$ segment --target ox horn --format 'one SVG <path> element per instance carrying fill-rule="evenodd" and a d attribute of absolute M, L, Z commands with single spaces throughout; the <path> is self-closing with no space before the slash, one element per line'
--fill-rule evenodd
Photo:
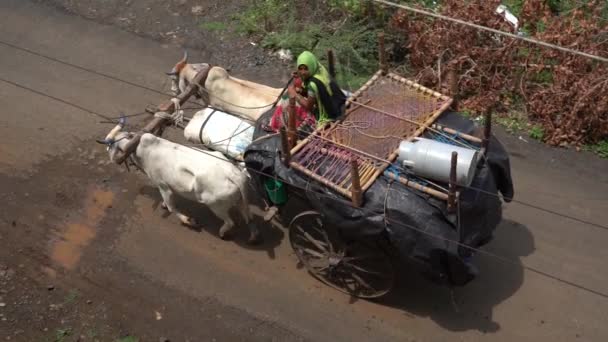
<path fill-rule="evenodd" d="M 104 141 L 101 141 L 97 140 L 98 143 L 107 144 L 113 141 L 115 137 L 124 127 L 126 123 L 126 118 L 125 116 L 122 112 L 120 117 L 119 122 L 108 134 L 105 138 Z"/>
<path fill-rule="evenodd" d="M 188 53 L 185 49 L 183 58 L 177 63 L 169 73 L 166 73 L 167 75 L 172 76 L 178 75 L 180 71 L 184 68 L 187 63 L 188 57 Z"/>

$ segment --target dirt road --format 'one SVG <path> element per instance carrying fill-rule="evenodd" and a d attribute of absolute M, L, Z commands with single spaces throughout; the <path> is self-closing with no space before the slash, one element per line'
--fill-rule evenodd
<path fill-rule="evenodd" d="M 563 217 L 570 216 L 604 226 L 608 221 L 608 163 L 588 155 L 550 149 L 497 132 L 511 154 L 517 200 L 554 210 L 560 216 L 517 203 L 505 204 L 505 218 L 488 250 L 516 262 L 510 265 L 486 256 L 476 256 L 481 275 L 467 287 L 450 290 L 434 286 L 416 274 L 402 274 L 401 289 L 381 302 L 356 301 L 324 286 L 297 267 L 283 228 L 264 226 L 265 244 L 255 248 L 245 245 L 246 233 L 229 242 L 217 239 L 218 220 L 208 219 L 202 232 L 186 229 L 159 207 L 160 197 L 143 175 L 109 164 L 103 147 L 94 143 L 112 127 L 98 122 L 104 119 L 57 100 L 62 99 L 106 116 L 116 116 L 120 110 L 133 114 L 167 99 L 160 94 L 20 50 L 16 46 L 161 91 L 166 80 L 163 72 L 174 63 L 181 50 L 26 1 L 4 0 L 0 6 L 0 158 L 0 339 L 15 341 L 110 341 L 131 336 L 143 341 L 234 341 L 238 340 L 315 341 L 603 341 L 608 338 L 608 276 L 605 265 L 608 255 L 608 230 Z M 241 75 L 257 75 L 268 83 L 280 83 L 281 70 L 273 75 L 254 66 L 233 71 Z M 525 269 L 523 265 L 544 271 L 546 276 Z"/>

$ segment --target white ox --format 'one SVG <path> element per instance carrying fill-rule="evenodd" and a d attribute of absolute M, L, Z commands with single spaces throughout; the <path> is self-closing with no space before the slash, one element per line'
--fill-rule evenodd
<path fill-rule="evenodd" d="M 256 243 L 260 241 L 259 232 L 255 224 L 251 222 L 252 215 L 250 211 L 247 194 L 248 176 L 246 171 L 240 169 L 219 152 L 202 152 L 146 133 L 142 137 L 136 150 L 131 156 L 136 166 L 145 172 L 152 182 L 159 190 L 164 202 L 163 207 L 176 214 L 184 224 L 191 226 L 196 224 L 193 219 L 177 211 L 175 204 L 175 194 L 205 205 L 218 217 L 224 221 L 219 231 L 219 235 L 223 240 L 234 227 L 234 223 L 229 214 L 231 208 L 240 204 L 239 211 L 243 216 L 250 232 L 249 243 Z M 134 135 L 130 133 L 122 132 L 124 121 L 122 121 L 108 134 L 104 142 L 108 147 L 110 158 L 113 162 L 116 154 L 124 151 L 125 146 Z"/>
<path fill-rule="evenodd" d="M 220 67 L 215 66 L 210 69 L 203 88 L 199 93 L 204 99 L 206 105 L 233 114 L 243 116 L 255 122 L 260 116 L 271 108 L 282 93 L 282 89 L 270 87 L 265 85 L 240 79 L 230 76 L 226 70 Z M 178 62 L 168 74 L 172 81 L 172 90 L 176 96 L 185 91 L 186 87 L 190 84 L 197 74 L 207 64 L 187 64 L 187 52 L 181 61 Z"/>

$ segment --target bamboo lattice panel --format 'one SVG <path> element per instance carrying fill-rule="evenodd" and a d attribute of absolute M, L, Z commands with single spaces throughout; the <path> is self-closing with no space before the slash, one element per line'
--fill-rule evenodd
<path fill-rule="evenodd" d="M 342 122 L 335 123 L 323 130 L 319 130 L 292 149 L 293 158 L 291 166 L 352 199 L 350 158 L 356 158 L 363 191 L 367 190 L 375 180 L 389 165 L 386 161 L 395 162 L 400 141 L 418 136 L 451 104 L 452 99 L 392 73 L 385 75 L 378 72 L 359 90 L 354 94 L 351 101 L 355 101 Z"/>

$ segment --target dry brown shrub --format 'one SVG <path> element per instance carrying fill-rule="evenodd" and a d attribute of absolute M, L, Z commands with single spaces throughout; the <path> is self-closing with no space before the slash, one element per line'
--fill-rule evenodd
<path fill-rule="evenodd" d="M 544 140 L 551 145 L 560 145 L 592 143 L 608 136 L 608 64 L 567 53 L 442 20 L 437 20 L 399 10 L 392 18 L 390 25 L 392 29 L 406 31 L 410 65 L 414 68 L 418 81 L 427 86 L 447 91 L 445 83 L 447 70 L 452 69 L 456 71 L 458 87 L 458 107 L 478 114 L 490 109 L 504 113 L 515 109 L 518 102 L 531 121 L 542 125 L 545 131 Z M 519 19 L 521 27 L 525 27 L 537 39 L 599 56 L 608 57 L 608 34 L 606 21 L 600 20 L 602 7 L 607 5 L 601 1 L 592 1 L 565 14 L 557 15 L 541 0 L 529 0 L 524 3 Z M 500 0 L 478 0 L 474 1 L 444 0 L 440 10 L 441 14 L 512 33 L 514 28 L 495 12 Z"/>

